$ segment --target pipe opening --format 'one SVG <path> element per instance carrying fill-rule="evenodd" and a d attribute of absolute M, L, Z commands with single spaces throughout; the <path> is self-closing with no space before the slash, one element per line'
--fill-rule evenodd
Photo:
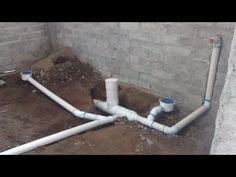
<path fill-rule="evenodd" d="M 169 97 L 163 97 L 159 99 L 160 105 L 164 112 L 169 112 L 173 111 L 174 107 L 174 106 L 176 102 L 175 100 Z"/>
<path fill-rule="evenodd" d="M 25 81 L 32 77 L 32 71 L 23 71 L 19 74 L 21 75 L 21 79 Z"/>
<path fill-rule="evenodd" d="M 108 82 L 118 82 L 118 79 L 116 78 L 109 78 L 104 81 Z"/>
<path fill-rule="evenodd" d="M 174 104 L 175 102 L 175 100 L 168 97 L 164 97 L 160 99 L 160 102 L 167 104 Z"/>

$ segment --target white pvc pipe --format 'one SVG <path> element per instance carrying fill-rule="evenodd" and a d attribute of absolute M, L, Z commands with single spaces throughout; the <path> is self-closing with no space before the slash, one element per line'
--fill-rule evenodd
<path fill-rule="evenodd" d="M 154 121 L 158 114 L 160 114 L 164 111 L 163 110 L 161 106 L 156 106 L 158 107 L 154 107 L 150 112 L 147 118 L 149 120 Z"/>
<path fill-rule="evenodd" d="M 67 110 L 73 114 L 74 116 L 91 120 L 96 120 L 100 115 L 93 114 L 82 111 L 79 110 L 70 104 L 65 101 L 49 90 L 35 80 L 31 77 L 29 77 L 25 79 L 37 88 L 42 92 L 53 100 Z M 104 117 L 103 115 L 102 117 Z"/>
<path fill-rule="evenodd" d="M 111 108 L 107 106 L 107 103 L 99 100 L 94 100 L 94 102 L 95 106 L 104 111 L 109 113 L 113 115 L 120 115 L 125 116 L 130 120 L 135 120 L 139 122 L 140 123 L 160 131 L 166 134 L 173 134 L 177 133 L 183 128 L 189 124 L 194 120 L 204 113 L 210 108 L 211 104 L 212 96 L 214 85 L 216 75 L 217 67 L 220 51 L 222 41 L 220 36 L 215 36 L 217 37 L 212 38 L 213 46 L 211 59 L 208 77 L 207 86 L 206 90 L 205 101 L 203 105 L 193 112 L 171 127 L 167 126 L 154 122 L 153 116 L 148 116 L 148 118 L 147 119 L 140 116 L 135 112 L 126 108 L 117 105 Z M 155 112 L 153 111 L 155 113 L 161 111 L 161 109 L 157 108 L 156 108 Z"/>
<path fill-rule="evenodd" d="M 111 108 L 118 105 L 119 104 L 118 89 L 118 79 L 116 78 L 109 78 L 105 80 L 106 96 L 108 107 Z"/>
<path fill-rule="evenodd" d="M 89 130 L 102 125 L 115 121 L 117 117 L 113 116 L 109 117 L 107 117 L 95 120 L 88 123 L 83 124 L 67 130 L 62 131 L 58 133 L 53 134 L 49 136 L 36 140 L 31 142 L 5 151 L 0 153 L 0 155 L 17 155 L 22 154 L 26 152 L 30 151 L 39 147 L 47 145 L 60 140 L 76 134 Z"/>
<path fill-rule="evenodd" d="M 26 71 L 21 73 L 22 80 L 27 81 L 28 81 L 53 100 L 60 105 L 73 114 L 78 117 L 83 118 L 89 119 L 94 121 L 63 131 L 43 138 L 25 144 L 8 150 L 1 153 L 0 154 L 1 155 L 14 155 L 21 154 L 34 149 L 38 147 L 46 145 L 60 140 L 65 138 L 76 134 L 93 128 L 108 123 L 113 122 L 117 117 L 118 116 L 113 116 L 107 117 L 81 111 L 71 105 L 56 95 L 36 81 L 32 78 L 32 72 L 30 71 Z"/>
<path fill-rule="evenodd" d="M 63 107 L 67 110 L 72 113 L 74 113 L 77 109 L 65 101 L 49 90 L 42 85 L 32 78 L 28 78 L 28 82 L 29 82 L 37 88 L 42 92 L 49 97 L 54 101 Z"/>
<path fill-rule="evenodd" d="M 109 109 L 108 110 L 107 103 L 99 100 L 96 100 L 95 98 L 94 102 L 95 106 L 100 109 L 112 115 L 125 116 L 130 121 L 138 121 L 140 123 L 152 128 L 156 129 L 160 131 L 163 131 L 166 126 L 155 122 L 152 120 L 150 120 L 139 115 L 134 111 L 128 109 L 118 105 L 119 106 L 114 106 L 113 108 Z"/>
<path fill-rule="evenodd" d="M 211 58 L 209 71 L 207 85 L 205 99 L 205 101 L 210 102 L 211 102 L 212 98 L 213 91 L 214 85 L 216 74 L 218 61 L 221 47 L 221 38 L 218 36 L 217 36 L 211 40 L 213 40 L 213 45 L 212 54 Z"/>
<path fill-rule="evenodd" d="M 98 100 L 94 99 L 94 103 L 96 107 L 112 115 L 122 116 L 126 116 L 130 122 L 131 121 L 136 120 L 136 117 L 139 115 L 136 112 L 123 107 L 118 105 L 113 107 L 109 109 L 108 110 L 107 102 L 105 102 Z"/>

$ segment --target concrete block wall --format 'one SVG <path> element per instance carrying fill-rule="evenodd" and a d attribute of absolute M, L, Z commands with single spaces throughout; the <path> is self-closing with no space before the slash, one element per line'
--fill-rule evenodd
<path fill-rule="evenodd" d="M 50 52 L 50 45 L 48 36 L 48 32 L 47 23 L 39 23 L 7 22 L 0 22 L 0 71 L 7 69 L 12 69 L 22 64 L 22 62 L 28 61 L 44 57 Z"/>
<path fill-rule="evenodd" d="M 200 106 L 204 97 L 210 57 L 211 55 L 211 48 L 207 41 L 212 36 L 219 34 L 223 37 L 223 46 L 220 58 L 219 65 L 214 93 L 214 108 L 218 110 L 218 101 L 222 90 L 227 69 L 227 62 L 234 29 L 235 23 L 119 23 L 114 22 L 110 23 L 49 23 L 52 45 L 55 50 L 65 46 L 70 46 L 75 51 L 79 58 L 91 64 L 101 72 L 105 77 L 116 77 L 123 81 L 149 89 L 154 93 L 160 96 L 168 95 L 174 97 L 178 103 L 192 110 Z"/>

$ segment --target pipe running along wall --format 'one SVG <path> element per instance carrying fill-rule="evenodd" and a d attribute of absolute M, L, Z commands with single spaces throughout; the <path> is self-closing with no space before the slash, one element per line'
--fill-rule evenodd
<path fill-rule="evenodd" d="M 120 106 L 118 105 L 114 105 L 114 106 L 110 108 L 107 103 L 111 102 L 108 97 L 106 102 L 105 102 L 98 100 L 94 100 L 94 102 L 95 106 L 104 111 L 113 115 L 125 116 L 131 121 L 136 121 L 149 127 L 153 128 L 162 132 L 166 134 L 175 134 L 177 133 L 183 128 L 189 124 L 194 120 L 210 109 L 211 104 L 214 85 L 215 80 L 216 76 L 217 67 L 222 41 L 221 37 L 218 34 L 217 36 L 210 39 L 210 41 L 212 45 L 212 52 L 209 70 L 208 75 L 206 91 L 204 102 L 205 103 L 193 112 L 171 127 L 155 122 L 154 123 L 154 118 L 149 116 L 150 117 L 146 118 L 139 116 L 136 112 Z M 156 108 L 156 112 L 160 113 L 163 111 L 159 108 Z M 115 92 L 118 89 L 114 89 Z M 116 92 L 114 95 L 118 95 Z"/>

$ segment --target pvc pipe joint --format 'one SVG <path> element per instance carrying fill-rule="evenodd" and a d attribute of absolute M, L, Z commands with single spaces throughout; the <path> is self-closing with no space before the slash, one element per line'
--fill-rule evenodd
<path fill-rule="evenodd" d="M 222 44 L 222 39 L 220 35 L 216 35 L 216 36 L 211 38 L 212 41 L 213 39 L 212 46 L 216 48 L 220 48 Z"/>
<path fill-rule="evenodd" d="M 162 113 L 163 112 L 163 108 L 160 106 L 156 106 L 158 107 L 154 107 L 150 112 L 147 118 L 148 120 L 153 121 L 156 119 L 157 115 Z"/>
<path fill-rule="evenodd" d="M 30 78 L 32 78 L 32 71 L 23 71 L 19 74 L 21 75 L 21 79 L 24 81 L 26 81 Z"/>

